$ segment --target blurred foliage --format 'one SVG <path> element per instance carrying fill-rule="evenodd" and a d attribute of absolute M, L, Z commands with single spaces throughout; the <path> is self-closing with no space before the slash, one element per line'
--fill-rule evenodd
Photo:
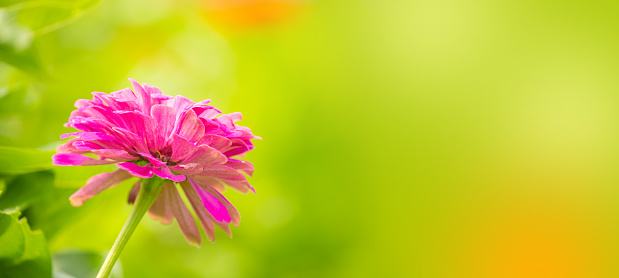
<path fill-rule="evenodd" d="M 3 246 L 0 250 L 0 277 L 7 278 L 32 277 L 51 277 L 51 262 L 49 253 L 44 235 L 40 232 L 32 232 L 25 219 L 19 219 L 19 212 L 7 214 L 0 211 L 0 246 Z"/>

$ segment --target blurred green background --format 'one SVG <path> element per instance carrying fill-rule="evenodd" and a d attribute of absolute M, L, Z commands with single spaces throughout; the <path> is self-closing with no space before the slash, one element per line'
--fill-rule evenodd
<path fill-rule="evenodd" d="M 90 91 L 112 92 L 129 86 L 128 77 L 160 88 L 168 95 L 181 94 L 195 101 L 208 99 L 225 113 L 240 111 L 245 116 L 242 124 L 264 138 L 247 157 L 257 168 L 250 180 L 258 194 L 243 195 L 229 189 L 225 194 L 241 213 L 242 221 L 231 240 L 218 230 L 216 243 L 205 243 L 199 250 L 187 244 L 175 223 L 166 227 L 146 217 L 121 256 L 117 277 L 619 277 L 619 145 L 619 39 L 619 1 L 503 1 L 413 0 L 394 1 L 141 0 L 89 0 L 53 1 L 3 0 L 0 11 L 0 145 L 0 163 L 4 192 L 0 206 L 22 212 L 31 227 L 43 231 L 57 277 L 68 277 L 63 268 L 85 267 L 66 271 L 86 274 L 110 248 L 131 208 L 125 202 L 131 184 L 124 183 L 97 196 L 76 209 L 66 199 L 92 175 L 115 167 L 52 167 L 50 157 L 59 140 L 76 98 L 91 98 Z"/>

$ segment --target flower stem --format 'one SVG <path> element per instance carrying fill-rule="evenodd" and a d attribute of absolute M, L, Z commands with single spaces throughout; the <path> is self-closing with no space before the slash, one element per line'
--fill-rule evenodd
<path fill-rule="evenodd" d="M 114 265 L 123 249 L 142 218 L 156 199 L 160 191 L 165 180 L 155 176 L 152 178 L 146 179 L 142 179 L 140 189 L 132 210 L 129 216 L 115 242 L 107 256 L 96 278 L 107 278 L 110 274 Z"/>

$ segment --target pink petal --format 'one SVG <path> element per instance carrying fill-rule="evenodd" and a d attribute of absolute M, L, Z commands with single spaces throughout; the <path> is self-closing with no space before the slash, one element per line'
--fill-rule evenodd
<path fill-rule="evenodd" d="M 220 151 L 224 150 L 229 147 L 232 143 L 229 139 L 222 136 L 210 134 L 205 134 L 197 143 L 196 141 L 196 145 L 203 145 L 205 144 L 215 149 Z"/>
<path fill-rule="evenodd" d="M 190 155 L 195 147 L 194 144 L 185 138 L 180 136 L 176 134 L 173 134 L 171 143 L 172 147 L 172 154 L 169 161 L 176 162 L 183 160 Z"/>
<path fill-rule="evenodd" d="M 167 225 L 171 223 L 174 217 L 170 204 L 166 200 L 167 198 L 165 188 L 168 187 L 174 187 L 174 183 L 167 183 L 163 185 L 164 188 L 148 211 L 150 217 L 156 220 L 165 225 Z"/>
<path fill-rule="evenodd" d="M 228 162 L 223 165 L 225 165 L 233 168 L 237 170 L 237 171 L 241 171 L 246 173 L 251 176 L 252 176 L 254 171 L 254 167 L 252 163 L 245 161 L 234 159 L 228 159 Z"/>
<path fill-rule="evenodd" d="M 174 109 L 168 106 L 162 105 L 154 105 L 151 109 L 151 115 L 156 123 L 157 128 L 154 133 L 154 139 L 155 147 L 158 151 L 164 148 L 173 130 L 176 116 Z"/>
<path fill-rule="evenodd" d="M 163 191 L 164 189 L 167 197 L 166 201 L 169 203 L 173 213 L 177 220 L 179 226 L 188 242 L 193 245 L 197 246 L 201 246 L 201 238 L 199 230 L 191 214 L 186 207 L 183 202 L 176 188 L 172 185 L 170 186 L 164 186 Z"/>
<path fill-rule="evenodd" d="M 201 145 L 193 149 L 192 153 L 179 162 L 179 164 L 186 164 L 193 163 L 201 165 L 206 167 L 207 166 L 215 164 L 223 164 L 227 162 L 227 157 L 220 152 L 215 149 L 210 147 L 207 145 Z"/>
<path fill-rule="evenodd" d="M 96 160 L 78 153 L 59 153 L 52 156 L 53 162 L 51 164 L 61 166 L 83 166 L 96 165 L 113 164 L 117 161 L 101 160 Z"/>
<path fill-rule="evenodd" d="M 136 97 L 137 97 L 137 102 L 140 107 L 142 112 L 146 113 L 150 113 L 151 107 L 151 99 L 150 94 L 146 92 L 142 86 L 136 81 L 135 80 L 130 78 L 129 80 L 130 80 L 133 85 Z"/>
<path fill-rule="evenodd" d="M 79 108 L 86 106 L 90 106 L 99 104 L 96 101 L 92 100 L 83 99 L 79 99 L 75 102 L 74 107 Z"/>
<path fill-rule="evenodd" d="M 251 150 L 251 149 L 246 143 L 239 139 L 234 139 L 230 141 L 232 141 L 232 145 L 226 149 L 225 148 L 224 154 L 229 157 L 241 154 Z"/>
<path fill-rule="evenodd" d="M 116 161 L 125 161 L 136 160 L 140 158 L 136 156 L 134 156 L 123 150 L 109 149 L 95 149 L 97 150 L 92 150 L 92 154 L 93 153 L 102 159 L 108 159 Z"/>
<path fill-rule="evenodd" d="M 142 86 L 150 96 L 151 97 L 155 97 L 152 95 L 162 95 L 162 93 L 160 89 L 156 87 L 152 86 L 148 84 L 143 83 Z M 168 95 L 167 97 L 169 97 Z"/>
<path fill-rule="evenodd" d="M 211 99 L 208 99 L 201 101 L 197 103 L 194 104 L 197 106 L 203 106 L 211 102 Z"/>
<path fill-rule="evenodd" d="M 154 168 L 153 171 L 154 174 L 162 178 L 171 180 L 177 182 L 183 181 L 187 178 L 183 175 L 174 175 L 167 166 L 164 166 L 160 168 Z"/>
<path fill-rule="evenodd" d="M 184 112 L 191 108 L 195 103 L 192 101 L 182 96 L 178 95 L 177 96 L 170 100 L 169 101 L 169 106 L 173 107 L 176 112 L 176 114 L 180 116 L 182 112 Z"/>
<path fill-rule="evenodd" d="M 216 117 L 217 115 L 221 114 L 221 111 L 215 108 L 211 109 L 206 109 L 199 114 L 199 117 L 205 119 L 212 119 Z"/>
<path fill-rule="evenodd" d="M 211 187 L 220 192 L 224 192 L 226 190 L 226 186 L 224 182 L 223 181 L 213 177 L 194 175 L 190 177 L 193 179 L 197 182 L 202 185 L 207 185 Z"/>
<path fill-rule="evenodd" d="M 251 191 L 256 193 L 254 188 L 250 185 L 248 181 L 239 181 L 225 180 L 217 178 L 206 176 L 199 175 L 195 175 L 191 177 L 201 184 L 206 184 L 214 188 L 220 192 L 223 192 L 226 188 L 225 186 L 231 187 L 233 189 L 241 193 L 245 194 Z"/>
<path fill-rule="evenodd" d="M 112 187 L 125 180 L 132 177 L 127 171 L 121 170 L 120 169 L 113 172 L 99 174 L 92 177 L 88 180 L 85 186 L 81 188 L 71 196 L 69 200 L 73 206 L 80 206 L 86 201 L 97 194 L 110 187 Z"/>
<path fill-rule="evenodd" d="M 136 134 L 127 129 L 118 127 L 113 127 L 112 130 L 117 133 L 117 138 L 122 139 L 122 141 L 129 142 L 127 146 L 130 146 L 132 150 L 134 150 L 138 152 L 147 152 L 149 151 L 144 141 Z"/>
<path fill-rule="evenodd" d="M 158 159 L 152 156 L 151 154 L 142 152 L 138 152 L 138 154 L 147 159 L 153 166 L 157 168 L 162 167 L 166 165 L 166 163 L 161 161 Z"/>
<path fill-rule="evenodd" d="M 201 165 L 196 163 L 187 163 L 189 164 L 178 165 L 169 167 L 170 170 L 177 172 L 186 176 L 189 175 L 195 175 L 199 174 L 203 171 L 204 167 L 204 166 Z"/>
<path fill-rule="evenodd" d="M 138 194 L 140 190 L 140 185 L 141 183 L 139 179 L 134 185 L 130 191 L 128 198 L 128 203 L 130 204 L 134 204 Z"/>
<path fill-rule="evenodd" d="M 152 168 L 148 165 L 144 166 L 140 166 L 134 163 L 130 162 L 123 162 L 125 163 L 121 163 L 117 164 L 119 168 L 126 170 L 134 176 L 142 178 L 150 178 L 154 175 L 153 174 Z"/>
<path fill-rule="evenodd" d="M 182 137 L 186 138 L 190 141 L 195 143 L 204 135 L 205 129 L 203 124 L 201 120 L 197 116 L 193 110 L 188 110 L 185 114 L 183 118 L 180 122 L 175 128 L 175 133 Z"/>
<path fill-rule="evenodd" d="M 214 227 L 213 223 L 206 210 L 203 204 L 201 199 L 191 184 L 187 180 L 180 183 L 180 184 L 195 212 L 203 227 L 208 240 L 212 242 L 215 238 L 215 234 Z"/>
<path fill-rule="evenodd" d="M 63 139 L 74 136 L 78 136 L 81 132 L 74 132 L 72 133 L 66 133 L 61 135 L 60 138 L 61 139 Z"/>
<path fill-rule="evenodd" d="M 154 135 L 152 136 L 156 131 L 157 125 L 153 118 L 139 111 L 115 111 L 121 118 L 126 124 L 128 130 L 137 135 L 138 139 L 149 151 L 155 151 Z"/>
<path fill-rule="evenodd" d="M 132 101 L 137 103 L 137 98 L 133 91 L 131 89 L 127 88 L 124 89 L 119 91 L 118 91 L 110 93 L 111 96 L 116 98 L 119 99 L 127 101 Z"/>
<path fill-rule="evenodd" d="M 87 151 L 81 151 L 77 149 L 74 145 L 75 142 L 81 141 L 81 139 L 77 138 L 73 138 L 66 142 L 67 143 L 61 145 L 56 148 L 56 152 L 59 153 L 84 153 Z"/>
<path fill-rule="evenodd" d="M 224 196 L 217 191 L 207 185 L 206 186 L 202 186 L 196 183 L 194 180 L 190 179 L 191 184 L 196 191 L 200 197 L 204 206 L 207 210 L 213 217 L 216 221 L 228 223 L 233 222 L 237 225 L 240 223 L 240 216 L 234 206 L 227 201 Z"/>
<path fill-rule="evenodd" d="M 232 119 L 231 119 L 229 115 L 223 114 L 225 115 L 221 115 L 215 119 L 215 120 L 220 122 L 223 126 L 230 130 L 232 130 L 236 127 L 235 126 Z"/>
<path fill-rule="evenodd" d="M 246 179 L 244 175 L 243 175 L 235 169 L 231 167 L 223 165 L 212 165 L 210 166 L 205 168 L 203 174 L 204 175 L 215 177 L 226 180 L 239 181 L 247 180 Z"/>
<path fill-rule="evenodd" d="M 212 165 L 205 168 L 201 174 L 192 177 L 197 180 L 202 184 L 207 184 L 209 178 L 216 178 L 222 180 L 229 186 L 242 193 L 246 193 L 250 190 L 255 193 L 254 189 L 248 182 L 245 176 L 233 168 L 223 165 Z"/>

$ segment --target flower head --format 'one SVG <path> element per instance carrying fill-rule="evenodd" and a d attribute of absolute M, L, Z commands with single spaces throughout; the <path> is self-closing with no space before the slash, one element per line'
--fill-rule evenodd
<path fill-rule="evenodd" d="M 61 138 L 75 137 L 56 149 L 57 153 L 52 157 L 54 165 L 67 166 L 71 165 L 80 166 L 108 164 L 117 164 L 118 170 L 93 176 L 87 183 L 70 197 L 72 206 L 78 206 L 102 191 L 132 177 L 147 178 L 157 176 L 166 180 L 161 192 L 149 210 L 150 217 L 168 225 L 175 217 L 188 242 L 200 246 L 201 238 L 196 223 L 181 197 L 174 183 L 178 183 L 203 227 L 209 240 L 214 241 L 214 223 L 231 235 L 228 222 L 238 226 L 240 219 L 239 213 L 222 195 L 225 185 L 243 193 L 255 191 L 241 172 L 252 175 L 254 168 L 251 163 L 232 157 L 241 156 L 254 148 L 251 139 L 260 139 L 251 133 L 250 129 L 234 124 L 242 118 L 240 113 L 222 114 L 218 109 L 208 105 L 209 100 L 196 103 L 182 96 L 171 97 L 163 94 L 158 88 L 132 80 L 134 91 L 128 88 L 109 94 L 93 91 L 93 100 L 79 99 L 75 104 L 77 110 L 73 111 L 66 126 L 76 128 L 78 132 L 63 134 Z M 133 203 L 140 189 L 139 180 L 129 194 L 129 202 Z"/>

